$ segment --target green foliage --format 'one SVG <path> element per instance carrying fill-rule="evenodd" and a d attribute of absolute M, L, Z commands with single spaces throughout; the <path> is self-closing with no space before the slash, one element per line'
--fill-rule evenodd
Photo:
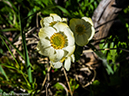
<path fill-rule="evenodd" d="M 64 96 L 64 91 L 68 91 L 67 92 L 69 91 L 65 89 L 66 86 L 61 83 L 57 83 L 52 87 L 55 87 L 57 89 L 56 94 L 56 95 L 63 96 Z M 70 83 L 69 81 L 71 89 L 73 93 L 74 93 L 74 92 L 79 86 L 79 84 L 77 84 L 76 80 L 75 82 L 75 79 L 70 78 Z M 67 94 L 65 95 L 67 96 Z"/>
<path fill-rule="evenodd" d="M 76 81 L 75 79 L 70 78 L 70 84 L 72 92 L 74 93 L 74 92 L 79 86 L 79 85 Z"/>
<path fill-rule="evenodd" d="M 90 16 L 92 16 L 95 9 L 100 1 L 101 0 L 68 0 L 65 2 L 65 6 L 68 11 L 69 9 L 69 11 L 73 17 L 80 17 L 80 18 L 84 16 L 92 17 Z"/>
<path fill-rule="evenodd" d="M 100 51 L 107 57 L 105 58 L 107 61 L 108 66 L 109 64 L 109 68 L 111 66 L 114 70 L 115 71 L 111 73 L 114 73 L 115 72 L 117 68 L 116 67 L 116 59 L 118 55 L 117 50 L 117 48 L 115 44 L 114 46 L 114 42 L 110 42 L 110 41 L 107 43 L 103 42 L 106 40 L 102 40 L 100 43 L 99 46 L 100 44 L 99 48 L 100 46 L 100 49 L 104 49 Z M 108 49 L 108 50 L 107 51 L 107 49 Z M 107 71 L 108 71 L 108 70 L 107 69 Z"/>
<path fill-rule="evenodd" d="M 128 7 L 124 9 L 124 13 L 127 14 L 125 13 L 129 13 L 129 5 Z"/>

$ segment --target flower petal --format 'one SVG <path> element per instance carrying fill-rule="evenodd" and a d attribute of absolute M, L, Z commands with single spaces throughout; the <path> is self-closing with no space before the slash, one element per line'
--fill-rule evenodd
<path fill-rule="evenodd" d="M 75 43 L 75 39 L 73 33 L 70 29 L 71 28 L 67 27 L 64 29 L 64 33 L 67 37 L 68 41 L 68 46 L 74 45 Z"/>
<path fill-rule="evenodd" d="M 90 36 L 88 40 L 91 40 L 93 37 L 95 33 L 95 31 L 94 27 L 90 27 L 93 29 L 91 29 L 92 31 Z"/>
<path fill-rule="evenodd" d="M 54 48 L 50 46 L 49 47 L 43 48 L 41 49 L 43 54 L 46 56 L 53 56 L 54 54 Z"/>
<path fill-rule="evenodd" d="M 56 30 L 54 28 L 50 27 L 43 27 L 45 28 L 41 28 L 39 33 L 39 37 L 40 39 L 48 37 L 50 39 L 51 36 L 55 33 L 56 33 Z"/>
<path fill-rule="evenodd" d="M 41 42 L 39 46 L 42 46 L 42 48 L 40 49 L 50 47 L 51 46 L 50 41 L 44 38 L 43 38 L 39 40 L 41 41 L 39 42 Z"/>
<path fill-rule="evenodd" d="M 67 57 L 71 55 L 71 53 L 72 55 L 75 50 L 75 45 L 71 46 L 69 46 L 63 49 L 64 50 L 65 50 L 69 53 L 65 56 Z"/>
<path fill-rule="evenodd" d="M 42 50 L 43 46 L 41 46 L 41 41 L 39 41 L 36 48 L 37 48 L 38 52 L 43 55 Z"/>
<path fill-rule="evenodd" d="M 82 19 L 86 21 L 87 22 L 89 22 L 93 27 L 93 23 L 91 19 L 91 18 L 86 17 L 82 17 Z"/>
<path fill-rule="evenodd" d="M 54 54 L 54 50 L 53 47 L 49 46 L 48 47 L 43 45 L 42 44 L 40 40 L 37 46 L 37 49 L 39 53 L 45 56 L 53 55 Z"/>
<path fill-rule="evenodd" d="M 84 35 L 77 35 L 77 37 L 75 37 L 77 45 L 82 46 L 86 45 L 88 42 L 88 38 L 87 34 L 82 34 Z"/>
<path fill-rule="evenodd" d="M 63 32 L 66 27 L 67 29 L 68 25 L 65 23 L 59 22 L 57 23 L 52 27 L 56 28 L 57 32 L 62 31 Z"/>
<path fill-rule="evenodd" d="M 49 26 L 50 23 L 53 22 L 53 18 L 49 16 L 50 17 L 47 17 L 43 18 L 40 22 L 41 27 L 44 27 Z"/>
<path fill-rule="evenodd" d="M 41 46 L 44 46 L 44 48 L 51 46 L 50 41 L 51 36 L 56 32 L 54 28 L 50 27 L 43 27 L 45 28 L 41 28 L 39 33 L 40 43 L 41 41 Z"/>
<path fill-rule="evenodd" d="M 61 21 L 61 17 L 56 14 L 50 14 L 50 15 L 53 19 L 53 21 Z"/>
<path fill-rule="evenodd" d="M 87 34 L 88 40 L 90 38 L 92 33 L 92 29 L 91 28 L 93 27 L 89 27 L 84 34 Z"/>
<path fill-rule="evenodd" d="M 62 64 L 61 62 L 53 62 L 51 61 L 52 66 L 55 68 L 59 68 L 63 65 Z"/>
<path fill-rule="evenodd" d="M 91 22 L 86 22 L 84 21 L 83 25 L 85 26 L 85 30 L 87 30 L 93 26 L 89 23 Z"/>
<path fill-rule="evenodd" d="M 60 61 L 64 56 L 64 51 L 62 50 L 55 50 L 53 55 L 49 55 L 50 60 L 54 62 Z"/>
<path fill-rule="evenodd" d="M 67 18 L 62 18 L 62 22 L 65 23 L 67 23 Z"/>
<path fill-rule="evenodd" d="M 71 58 L 69 57 L 65 60 L 64 64 L 64 68 L 68 71 L 69 71 L 71 64 Z"/>
<path fill-rule="evenodd" d="M 73 18 L 70 20 L 70 24 L 69 25 L 72 31 L 75 32 L 75 29 L 76 25 L 81 24 L 79 23 L 83 20 L 79 19 Z"/>

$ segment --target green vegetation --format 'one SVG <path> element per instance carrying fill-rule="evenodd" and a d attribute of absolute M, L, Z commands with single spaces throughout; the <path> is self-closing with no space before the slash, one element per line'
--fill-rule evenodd
<path fill-rule="evenodd" d="M 50 71 L 47 70 L 49 69 L 48 58 L 40 55 L 36 49 L 37 44 L 38 40 L 37 35 L 41 26 L 40 25 L 40 19 L 47 16 L 51 13 L 55 13 L 62 17 L 69 19 L 76 17 L 76 18 L 80 18 L 84 16 L 92 17 L 94 11 L 97 7 L 100 1 L 101 0 L 59 0 L 58 5 L 55 1 L 57 0 L 0 0 L 0 46 L 1 44 L 0 51 L 0 95 L 6 95 L 13 94 L 15 95 L 19 93 L 31 94 L 32 96 L 37 94 L 43 96 L 46 94 L 50 94 L 58 96 L 65 96 L 70 93 L 64 74 L 61 69 L 53 69 L 52 67 Z M 116 19 L 121 23 L 118 26 L 114 24 L 110 30 L 110 34 L 104 39 L 100 42 L 99 46 L 101 50 L 98 50 L 91 45 L 92 41 L 87 45 L 92 48 L 101 60 L 104 66 L 100 65 L 100 67 L 95 68 L 97 74 L 95 79 L 92 84 L 85 88 L 84 89 L 74 76 L 76 70 L 78 71 L 76 67 L 78 65 L 71 64 L 73 65 L 68 73 L 69 81 L 70 87 L 71 85 L 71 90 L 75 96 L 127 96 L 129 93 L 129 82 L 128 84 L 129 76 L 129 20 L 128 22 L 129 16 L 129 5 L 121 11 Z M 77 46 L 75 56 L 77 62 L 80 59 L 83 47 L 78 47 Z M 78 76 L 83 77 L 91 78 L 91 77 L 81 72 Z M 45 81 L 45 87 L 43 82 L 48 75 L 48 73 L 50 78 Z M 82 82 L 89 82 L 82 78 Z"/>

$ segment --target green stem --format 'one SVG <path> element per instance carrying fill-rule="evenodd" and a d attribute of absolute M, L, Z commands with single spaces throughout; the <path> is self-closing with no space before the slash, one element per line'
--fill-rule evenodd
<path fill-rule="evenodd" d="M 22 38 L 22 41 L 25 52 L 24 51 L 25 55 L 25 62 L 27 66 L 27 72 L 29 79 L 29 83 L 33 83 L 31 69 L 31 67 L 28 54 L 26 42 L 25 33 L 23 31 L 22 27 L 22 23 L 20 15 L 20 11 L 19 13 L 19 17 L 20 29 L 21 34 Z M 20 10 L 20 7 L 19 8 Z"/>

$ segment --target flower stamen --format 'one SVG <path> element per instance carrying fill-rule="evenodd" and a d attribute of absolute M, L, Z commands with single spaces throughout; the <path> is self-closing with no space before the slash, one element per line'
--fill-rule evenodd
<path fill-rule="evenodd" d="M 62 49 L 62 48 L 66 47 L 67 43 L 67 39 L 65 35 L 62 34 L 62 32 L 58 33 L 56 33 L 51 36 L 50 40 L 51 46 L 55 49 Z"/>
<path fill-rule="evenodd" d="M 51 26 L 53 26 L 58 22 L 54 21 L 48 24 Z"/>
<path fill-rule="evenodd" d="M 76 25 L 75 29 L 78 35 L 83 35 L 81 34 L 85 33 L 85 26 L 81 24 L 77 24 L 79 25 Z"/>

